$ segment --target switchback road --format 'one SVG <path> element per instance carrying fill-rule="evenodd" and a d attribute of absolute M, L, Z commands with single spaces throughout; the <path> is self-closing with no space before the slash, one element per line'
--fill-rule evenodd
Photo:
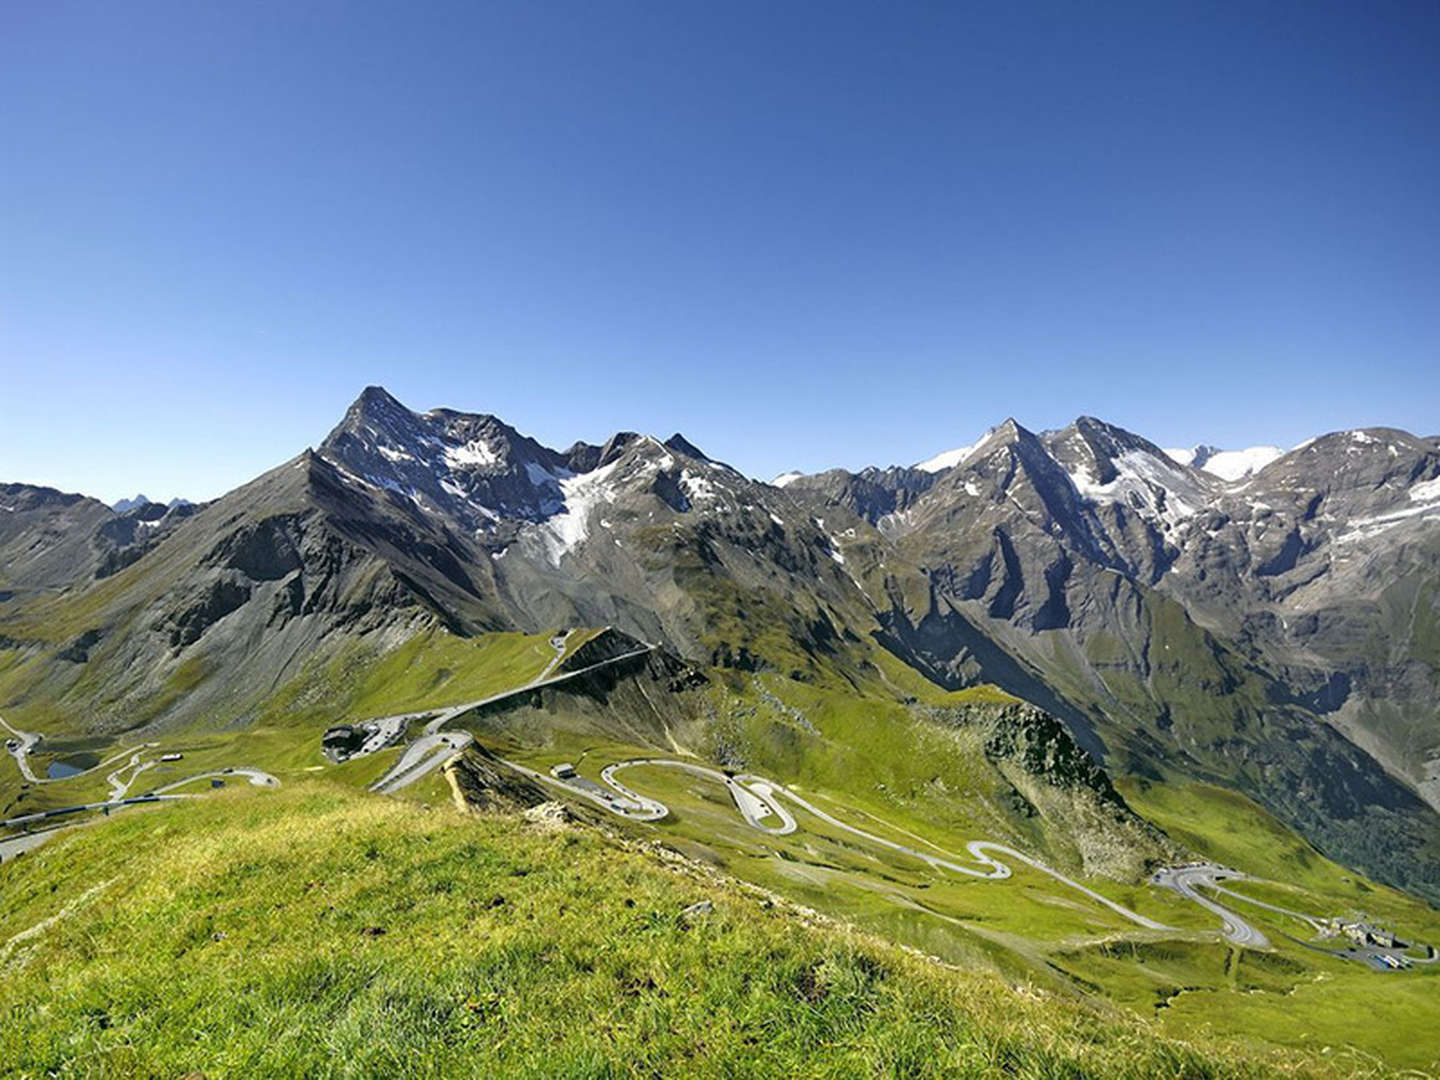
<path fill-rule="evenodd" d="M 700 764 L 670 759 L 634 759 L 606 766 L 600 777 L 616 794 L 612 796 L 589 781 L 562 779 L 505 760 L 506 766 L 593 803 L 618 816 L 637 821 L 657 821 L 668 815 L 668 807 L 652 797 L 641 795 L 614 778 L 619 770 L 644 766 L 675 768 L 724 784 L 746 824 L 775 836 L 796 831 L 797 820 L 777 801 L 782 797 L 824 822 L 873 844 L 919 860 L 935 868 L 984 879 L 1001 880 L 1012 876 L 1011 868 L 994 855 L 1001 855 L 1030 866 L 1136 924 L 1155 931 L 1173 929 L 1129 909 L 1008 845 L 986 840 L 971 840 L 965 847 L 974 865 L 966 865 L 934 853 L 921 851 L 864 830 L 840 820 L 778 782 L 747 774 L 733 776 Z"/>
<path fill-rule="evenodd" d="M 1219 888 L 1218 882 L 1222 880 L 1243 880 L 1246 875 L 1214 864 L 1196 864 L 1163 869 L 1155 873 L 1151 879 L 1154 884 L 1174 891 L 1220 917 L 1222 925 L 1222 935 L 1234 944 L 1259 949 L 1268 948 L 1270 943 L 1266 935 L 1239 915 L 1204 896 L 1198 891 L 1200 887 Z"/>

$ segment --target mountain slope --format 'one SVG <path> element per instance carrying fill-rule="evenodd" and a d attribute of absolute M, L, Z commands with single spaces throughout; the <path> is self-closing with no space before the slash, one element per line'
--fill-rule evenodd
<path fill-rule="evenodd" d="M 319 446 L 203 508 L 145 506 L 119 515 L 91 500 L 13 486 L 0 519 L 8 597 L 0 602 L 0 707 L 91 732 L 248 724 L 267 701 L 335 665 L 373 665 L 416 636 L 609 625 L 709 668 L 773 675 L 878 702 L 900 702 L 988 680 L 1062 718 L 1080 744 L 1115 774 L 1187 776 L 1227 784 L 1255 797 L 1322 846 L 1381 877 L 1440 897 L 1440 715 L 1437 711 L 1440 452 L 1433 441 L 1383 429 L 1325 435 L 1234 484 L 1175 460 L 1152 442 L 1091 417 L 1040 435 L 1009 419 L 971 446 L 919 466 L 793 477 L 783 488 L 752 481 L 684 440 L 629 433 L 553 451 L 492 416 L 440 409 L 418 414 L 371 386 Z"/>
<path fill-rule="evenodd" d="M 958 685 L 977 679 L 993 680 L 1065 717 L 1090 749 L 1125 771 L 1174 768 L 1241 787 L 1329 849 L 1436 897 L 1440 834 L 1432 804 L 1440 737 L 1434 682 L 1435 583 L 1440 576 L 1440 493 L 1431 488 L 1440 464 L 1431 443 L 1385 429 L 1327 435 L 1287 455 L 1236 486 L 1174 461 L 1154 443 L 1084 416 L 1062 431 L 1036 435 L 1009 420 L 942 469 L 919 497 L 890 502 L 833 473 L 795 479 L 786 490 L 843 505 L 870 521 L 891 547 L 890 566 L 924 567 L 924 590 L 888 591 L 887 639 L 899 654 L 932 677 Z"/>
<path fill-rule="evenodd" d="M 1259 446 L 1238 450 L 1224 450 L 1210 445 L 1198 445 L 1189 449 L 1166 449 L 1165 454 L 1178 463 L 1200 469 L 1227 482 L 1237 482 L 1247 478 L 1284 455 L 1285 451 L 1281 447 L 1269 446 Z"/>
<path fill-rule="evenodd" d="M 337 785 L 314 782 L 257 797 L 240 794 L 128 815 L 57 841 L 7 870 L 0 910 L 1 1058 L 19 1076 L 85 1069 L 108 1076 L 241 1074 L 256 1077 L 333 1074 L 338 1064 L 362 1074 L 543 1076 L 650 1075 L 789 1077 L 801 1075 L 1064 1075 L 1070 1077 L 1342 1075 L 1354 1058 L 1241 1047 L 1210 1036 L 1174 1041 L 1157 1024 L 1031 987 L 1018 991 L 995 973 L 948 966 L 845 927 L 670 853 L 662 863 L 646 845 L 578 826 L 543 827 L 516 816 L 478 816 L 365 797 Z"/>

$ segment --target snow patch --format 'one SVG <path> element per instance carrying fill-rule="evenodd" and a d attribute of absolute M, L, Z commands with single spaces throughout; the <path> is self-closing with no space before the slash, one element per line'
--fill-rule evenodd
<path fill-rule="evenodd" d="M 1411 520 L 1424 521 L 1440 521 L 1440 476 L 1411 485 L 1407 493 L 1408 499 L 1415 505 L 1365 518 L 1352 519 L 1346 532 L 1336 537 L 1335 543 L 1347 543 L 1370 539 L 1396 526 Z M 1351 432 L 1352 437 L 1365 432 Z M 1367 436 L 1371 443 L 1379 441 Z"/>
<path fill-rule="evenodd" d="M 690 499 L 696 501 L 704 501 L 716 498 L 718 493 L 714 485 L 709 478 L 684 469 L 679 482 L 681 487 Z"/>
<path fill-rule="evenodd" d="M 1282 448 L 1274 446 L 1257 446 L 1239 450 L 1216 450 L 1207 446 L 1198 446 L 1190 449 L 1168 448 L 1163 451 L 1166 456 L 1178 464 L 1199 469 L 1230 483 L 1235 483 L 1253 475 L 1285 453 Z"/>
<path fill-rule="evenodd" d="M 1145 512 L 1152 520 L 1158 519 L 1167 527 L 1177 526 L 1194 515 L 1204 502 L 1204 493 L 1190 476 L 1170 466 L 1168 462 L 1142 450 L 1128 450 L 1112 460 L 1117 473 L 1115 480 L 1102 484 L 1082 466 L 1070 475 L 1077 492 L 1090 502 L 1119 502 L 1132 510 Z"/>
<path fill-rule="evenodd" d="M 1284 449 L 1274 446 L 1258 446 L 1241 450 L 1221 451 L 1211 456 L 1202 466 L 1203 470 L 1228 482 L 1232 483 L 1248 478 L 1285 454 Z"/>
<path fill-rule="evenodd" d="M 1427 502 L 1440 501 L 1440 476 L 1430 480 L 1417 483 L 1410 488 L 1408 494 L 1409 499 L 1415 502 Z"/>
<path fill-rule="evenodd" d="M 657 468 L 663 472 L 673 467 L 675 461 L 663 443 L 649 435 L 643 435 L 643 439 L 662 453 L 655 463 Z"/>
<path fill-rule="evenodd" d="M 593 508 L 611 500 L 616 492 L 609 480 L 619 462 L 616 461 L 583 474 L 559 481 L 565 508 L 542 523 L 538 528 L 548 556 L 553 565 L 558 566 L 560 559 L 575 548 L 587 538 L 589 514 Z"/>
<path fill-rule="evenodd" d="M 985 434 L 982 438 L 971 444 L 943 452 L 923 462 L 918 463 L 913 467 L 919 470 L 931 473 L 939 472 L 959 465 L 989 440 L 995 429 L 993 429 Z"/>
<path fill-rule="evenodd" d="M 774 486 L 783 488 L 801 478 L 803 474 L 796 471 L 791 471 L 779 475 L 774 478 L 771 483 Z"/>
<path fill-rule="evenodd" d="M 525 467 L 526 474 L 532 485 L 539 487 L 554 485 L 575 475 L 567 470 L 561 469 L 558 473 L 552 472 L 533 462 L 526 462 Z"/>
<path fill-rule="evenodd" d="M 1412 519 L 1419 521 L 1440 521 L 1440 505 L 1427 501 L 1416 506 L 1371 517 L 1351 520 L 1349 529 L 1334 540 L 1338 544 L 1370 539 L 1396 526 Z"/>
<path fill-rule="evenodd" d="M 447 447 L 444 452 L 445 461 L 451 468 L 462 468 L 472 466 L 486 467 L 496 464 L 499 460 L 499 455 L 487 444 L 482 440 L 477 438 L 466 444 L 456 447 Z"/>

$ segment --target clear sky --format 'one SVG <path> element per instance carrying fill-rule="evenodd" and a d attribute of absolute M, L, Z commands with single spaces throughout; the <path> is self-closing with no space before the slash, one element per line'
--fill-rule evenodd
<path fill-rule="evenodd" d="M 1323 430 L 1386 423 L 1430 435 L 1440 429 L 1440 3 L 793 3 L 789 2 L 199 3 L 9 1 L 0 8 L 0 476 L 99 494 L 210 497 L 318 442 L 366 383 L 383 383 L 408 404 L 492 412 L 554 446 L 627 428 L 687 437 L 752 474 L 917 460 L 972 438 L 1010 414 L 1036 430 L 1094 413 L 1167 445 L 1293 443 Z"/>

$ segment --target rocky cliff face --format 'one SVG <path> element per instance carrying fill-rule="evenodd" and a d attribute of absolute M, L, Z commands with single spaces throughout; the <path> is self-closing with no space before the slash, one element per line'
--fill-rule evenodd
<path fill-rule="evenodd" d="M 783 489 L 750 480 L 684 440 L 629 433 L 553 451 L 488 414 L 409 410 L 380 388 L 368 388 L 314 453 L 308 452 L 204 508 L 139 506 L 120 514 L 95 501 L 16 484 L 0 489 L 0 640 L 21 654 L 34 691 L 106 728 L 150 722 L 241 722 L 258 696 L 357 641 L 399 640 L 425 625 L 467 635 L 490 629 L 609 625 L 704 664 L 785 675 L 841 689 L 886 684 L 875 654 L 881 647 L 943 687 L 992 680 L 1059 717 L 1084 750 L 1113 771 L 1194 776 L 1232 785 L 1259 799 L 1328 850 L 1384 878 L 1440 888 L 1440 449 L 1433 440 L 1383 428 L 1327 435 L 1233 479 L 1185 463 L 1143 438 L 1090 417 L 1039 435 L 1010 419 L 975 444 L 918 466 L 790 478 Z"/>
<path fill-rule="evenodd" d="M 1387 429 L 1342 432 L 1319 438 L 1233 482 L 1185 465 L 1144 439 L 1089 417 L 1039 436 L 1009 420 L 935 472 L 934 484 L 900 509 L 877 514 L 881 500 L 831 474 L 795 479 L 786 490 L 842 505 L 868 519 L 887 542 L 889 566 L 921 569 L 926 587 L 873 592 L 890 645 L 931 677 L 955 686 L 982 678 L 999 683 L 1064 717 L 1087 747 L 1128 771 L 1171 766 L 1239 786 L 1326 845 L 1384 874 L 1433 878 L 1440 748 L 1436 639 L 1440 546 L 1440 460 L 1431 441 Z"/>
<path fill-rule="evenodd" d="M 171 513 L 164 505 L 144 504 L 117 513 L 96 499 L 25 484 L 0 484 L 0 592 L 10 595 L 41 592 L 84 583 L 106 576 L 141 557 L 191 511 L 188 504 Z"/>
<path fill-rule="evenodd" d="M 1054 835 L 1063 835 L 1074 847 L 1079 867 L 1085 874 L 1139 881 L 1156 862 L 1177 860 L 1185 854 L 1169 838 L 1134 813 L 1095 759 L 1080 746 L 1063 723 L 1032 704 L 1015 704 L 927 710 L 938 723 L 973 732 L 979 739 L 985 757 L 1011 785 L 1013 805 L 1022 814 L 1050 822 Z"/>

